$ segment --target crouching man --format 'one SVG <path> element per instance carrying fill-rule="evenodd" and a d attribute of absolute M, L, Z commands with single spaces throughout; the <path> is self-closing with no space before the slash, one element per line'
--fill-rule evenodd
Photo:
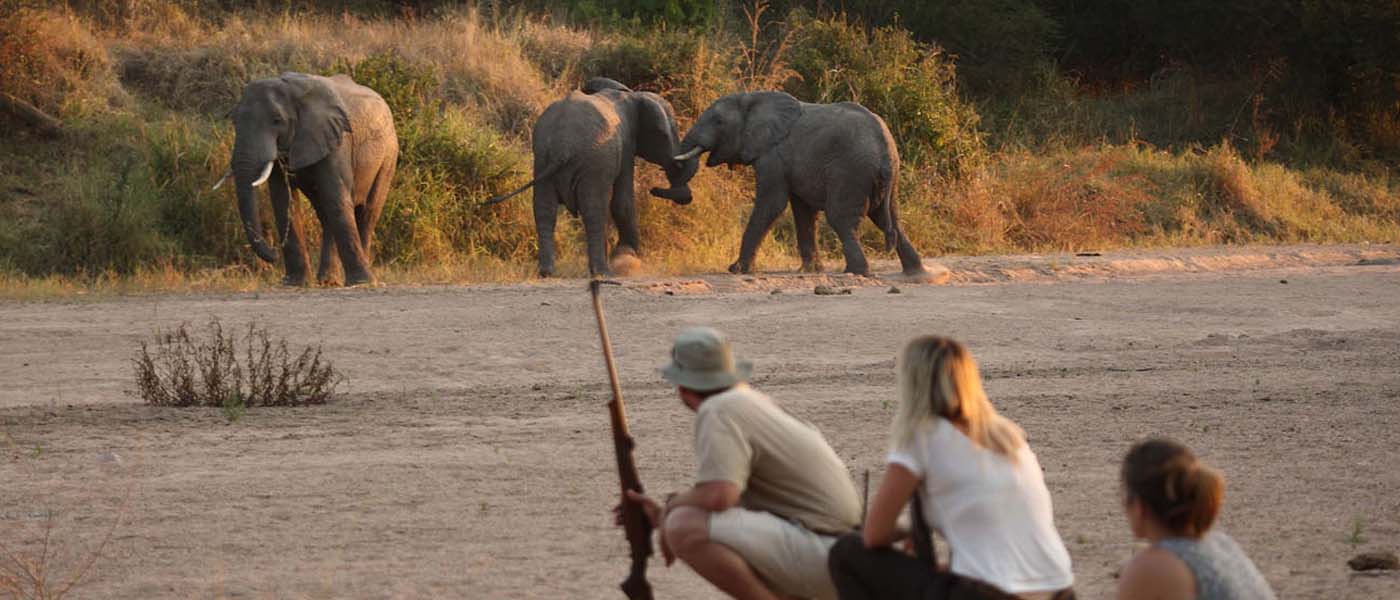
<path fill-rule="evenodd" d="M 698 464 L 697 483 L 691 488 L 668 496 L 663 503 L 629 491 L 629 500 L 641 503 L 652 522 L 661 532 L 660 547 L 667 566 L 679 558 L 721 591 L 736 599 L 810 598 L 835 599 L 837 594 L 827 570 L 827 554 L 838 537 L 858 526 L 861 510 L 859 497 L 842 461 L 815 427 L 790 415 L 766 395 L 745 384 L 752 367 L 748 361 L 736 362 L 726 338 L 714 329 L 701 327 L 684 330 L 673 343 L 672 362 L 662 369 L 663 378 L 676 386 L 683 404 L 695 413 L 695 449 Z"/>

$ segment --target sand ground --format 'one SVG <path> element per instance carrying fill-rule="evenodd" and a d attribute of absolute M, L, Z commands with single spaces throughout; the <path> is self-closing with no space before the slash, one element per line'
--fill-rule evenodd
<path fill-rule="evenodd" d="M 519 285 L 339 290 L 276 290 L 236 295 L 148 296 L 0 304 L 0 551 L 33 557 L 49 525 L 52 580 L 72 572 L 108 529 L 111 541 L 73 598 L 444 597 L 481 598 L 613 598 L 626 569 L 626 548 L 608 513 L 617 493 L 605 407 L 607 386 L 588 297 L 580 280 Z M 1400 575 L 1352 575 L 1344 562 L 1360 550 L 1400 547 L 1400 247 L 1235 248 L 1073 255 L 948 259 L 952 284 L 899 286 L 847 277 L 782 274 L 631 280 L 605 298 L 643 479 L 657 493 L 690 483 L 690 415 L 655 374 L 673 334 L 686 325 L 709 324 L 730 332 L 738 352 L 756 363 L 755 384 L 822 429 L 857 477 L 868 468 L 878 483 L 892 404 L 894 352 L 912 335 L 934 331 L 963 339 L 979 357 L 993 402 L 1027 429 L 1053 495 L 1057 524 L 1071 552 L 1081 598 L 1111 598 L 1116 567 L 1135 550 L 1120 512 L 1115 469 L 1128 444 L 1150 434 L 1177 437 L 1226 473 L 1229 483 L 1221 524 L 1242 543 L 1283 598 L 1400 598 Z M 340 401 L 321 407 L 252 410 L 231 424 L 218 409 L 149 408 L 131 396 L 133 352 L 153 331 L 212 317 L 234 326 L 256 320 L 300 343 L 324 343 L 326 354 L 348 376 Z M 650 573 L 658 598 L 712 598 L 717 594 L 685 567 L 663 568 L 656 561 Z M 853 288 L 850 295 L 814 296 L 818 283 Z"/>

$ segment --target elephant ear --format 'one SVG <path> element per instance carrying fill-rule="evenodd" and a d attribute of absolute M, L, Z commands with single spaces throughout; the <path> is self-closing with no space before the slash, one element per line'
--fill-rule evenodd
<path fill-rule="evenodd" d="M 678 151 L 678 140 L 679 132 L 676 128 L 675 118 L 669 103 L 659 95 L 649 92 L 635 92 L 632 97 L 636 106 L 637 121 L 635 134 L 638 151 L 643 158 L 657 164 L 667 164 Z"/>
<path fill-rule="evenodd" d="M 307 167 L 325 158 L 339 146 L 345 134 L 351 131 L 350 120 L 344 103 L 334 88 L 327 84 L 325 79 L 297 73 L 286 73 L 280 77 L 289 87 L 297 115 L 295 128 L 288 153 L 289 169 L 297 170 Z"/>
<path fill-rule="evenodd" d="M 740 101 L 744 116 L 744 124 L 742 134 L 743 142 L 740 152 L 740 159 L 743 164 L 751 164 L 786 138 L 792 127 L 801 114 L 801 103 L 791 95 L 781 92 L 765 91 L 746 94 Z"/>

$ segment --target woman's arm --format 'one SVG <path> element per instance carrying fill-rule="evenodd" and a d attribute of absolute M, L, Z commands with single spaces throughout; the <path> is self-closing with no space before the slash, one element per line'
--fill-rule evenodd
<path fill-rule="evenodd" d="M 908 502 L 920 480 L 906 468 L 898 464 L 892 463 L 887 466 L 885 477 L 870 504 L 862 534 L 864 543 L 867 548 L 887 547 L 897 539 L 896 522 L 902 510 Z"/>

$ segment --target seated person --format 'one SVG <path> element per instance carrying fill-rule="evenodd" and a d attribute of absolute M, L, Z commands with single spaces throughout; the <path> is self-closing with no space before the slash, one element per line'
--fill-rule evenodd
<path fill-rule="evenodd" d="M 893 421 L 890 454 L 885 477 L 871 502 L 862 533 L 844 536 L 831 551 L 830 568 L 841 599 L 1056 599 L 1073 597 L 1070 557 L 1054 525 L 1051 499 L 1035 454 L 1031 451 L 1019 426 L 998 414 L 985 395 L 974 359 L 964 345 L 946 338 L 929 336 L 913 339 L 897 361 L 899 404 Z M 917 489 L 921 495 L 923 513 L 947 541 L 952 556 L 949 571 L 936 570 L 934 565 L 889 547 L 897 539 L 896 520 Z"/>
<path fill-rule="evenodd" d="M 629 500 L 642 503 L 651 522 L 661 530 L 660 547 L 668 567 L 677 557 L 725 594 L 740 599 L 814 598 L 834 599 L 836 594 L 827 570 L 827 554 L 839 535 L 853 530 L 860 518 L 860 500 L 845 465 L 816 428 L 790 415 L 772 399 L 745 383 L 751 364 L 735 361 L 728 341 L 715 329 L 702 327 L 684 330 L 673 343 L 672 362 L 662 369 L 663 378 L 676 386 L 682 403 L 695 414 L 694 442 L 698 465 L 696 485 L 661 502 L 629 491 Z"/>
<path fill-rule="evenodd" d="M 1117 597 L 1122 600 L 1259 600 L 1276 598 L 1270 586 L 1243 550 L 1225 533 L 1211 528 L 1223 501 L 1224 481 L 1220 474 L 1200 463 L 1189 449 L 1175 442 L 1164 440 L 1150 440 L 1132 447 L 1123 461 L 1121 476 L 1125 495 L 1125 511 L 1134 537 L 1148 540 L 1152 546 L 1133 557 L 1121 572 Z"/>

